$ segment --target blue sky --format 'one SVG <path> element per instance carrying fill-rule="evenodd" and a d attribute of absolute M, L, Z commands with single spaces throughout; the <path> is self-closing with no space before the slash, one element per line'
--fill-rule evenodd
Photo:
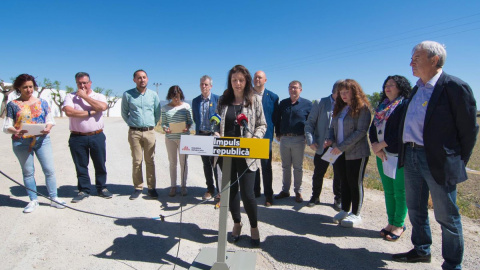
<path fill-rule="evenodd" d="M 168 87 L 177 84 L 183 89 L 187 100 L 199 95 L 199 78 L 206 73 L 213 78 L 213 93 L 221 94 L 226 87 L 228 69 L 237 64 L 244 64 L 252 74 L 258 70 L 265 70 L 268 80 L 266 86 L 283 98 L 288 98 L 288 82 L 299 79 L 303 84 L 302 96 L 309 99 L 317 99 L 328 95 L 336 79 L 349 78 L 357 80 L 368 94 L 380 91 L 384 79 L 389 75 L 397 74 L 406 76 L 413 84 L 416 80 L 409 66 L 412 47 L 423 40 L 435 40 L 446 45 L 448 54 L 444 71 L 461 78 L 470 84 L 478 100 L 480 96 L 479 88 L 480 66 L 480 1 L 256 1 L 36 1 L 3 1 L 0 5 L 2 12 L 0 28 L 0 79 L 7 81 L 21 73 L 29 73 L 40 79 L 47 78 L 60 81 L 62 90 L 66 85 L 75 87 L 74 74 L 79 71 L 90 72 L 93 85 L 113 90 L 118 95 L 133 87 L 132 74 L 137 69 L 145 69 L 149 76 L 149 88 L 154 89 L 153 82 L 160 82 L 160 98 L 164 101 Z"/>

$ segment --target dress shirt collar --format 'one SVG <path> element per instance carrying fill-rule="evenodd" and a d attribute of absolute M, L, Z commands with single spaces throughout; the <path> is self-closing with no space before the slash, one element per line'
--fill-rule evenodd
<path fill-rule="evenodd" d="M 419 88 L 423 87 L 428 88 L 434 88 L 439 78 L 443 72 L 443 70 L 441 70 L 434 76 L 433 76 L 425 85 L 421 79 L 418 80 L 416 84 Z"/>
<path fill-rule="evenodd" d="M 211 92 L 206 99 L 202 94 L 201 97 L 204 102 L 205 101 L 209 101 L 211 97 Z"/>

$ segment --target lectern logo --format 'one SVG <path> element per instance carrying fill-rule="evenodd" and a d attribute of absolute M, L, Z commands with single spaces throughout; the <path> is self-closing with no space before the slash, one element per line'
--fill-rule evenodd
<path fill-rule="evenodd" d="M 184 151 L 190 151 L 190 148 L 187 146 L 185 146 L 181 149 Z"/>

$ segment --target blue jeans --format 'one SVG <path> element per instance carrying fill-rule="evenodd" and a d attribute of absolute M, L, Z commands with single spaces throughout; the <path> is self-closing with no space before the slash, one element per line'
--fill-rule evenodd
<path fill-rule="evenodd" d="M 106 187 L 106 183 L 107 173 L 105 164 L 106 160 L 106 143 L 105 145 L 106 138 L 103 132 L 90 136 L 86 136 L 71 134 L 69 140 L 69 147 L 76 170 L 78 182 L 78 190 L 90 194 L 90 186 L 91 184 L 88 170 L 89 158 L 91 157 L 95 170 L 95 182 L 97 190 L 101 190 Z"/>
<path fill-rule="evenodd" d="M 36 154 L 42 168 L 42 170 L 45 176 L 46 186 L 50 197 L 52 198 L 57 197 L 56 179 L 55 175 L 50 136 L 42 136 L 36 138 L 36 142 L 31 151 L 29 149 L 30 144 L 34 138 L 21 139 L 17 140 L 12 140 L 12 144 L 13 150 L 18 159 L 22 169 L 23 179 L 25 186 L 30 189 L 36 191 L 36 182 L 34 178 L 35 169 L 34 166 L 34 155 Z M 37 200 L 37 194 L 29 190 L 26 190 L 30 200 Z"/>
<path fill-rule="evenodd" d="M 426 255 L 430 254 L 430 247 L 432 243 L 432 237 L 429 222 L 427 204 L 430 191 L 433 203 L 435 219 L 441 225 L 442 231 L 442 253 L 444 260 L 442 267 L 444 269 L 461 269 L 461 264 L 463 256 L 464 246 L 461 218 L 456 202 L 456 186 L 442 186 L 436 183 L 429 170 L 424 149 L 412 148 L 408 146 L 405 153 L 405 165 L 404 169 L 405 181 L 406 199 L 409 217 L 412 224 L 412 233 L 411 240 L 415 249 L 419 255 Z"/>

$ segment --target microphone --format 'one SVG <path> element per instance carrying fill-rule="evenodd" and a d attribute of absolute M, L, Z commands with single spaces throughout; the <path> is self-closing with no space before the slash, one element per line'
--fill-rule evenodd
<path fill-rule="evenodd" d="M 211 128 L 211 132 L 214 133 L 214 129 L 216 125 L 219 125 L 221 121 L 221 117 L 216 113 L 212 116 L 211 116 L 210 120 Z"/>
<path fill-rule="evenodd" d="M 237 123 L 247 131 L 253 135 L 253 133 L 249 130 L 248 125 L 248 118 L 245 116 L 246 115 L 242 113 L 237 115 L 237 120 L 236 118 Z"/>

